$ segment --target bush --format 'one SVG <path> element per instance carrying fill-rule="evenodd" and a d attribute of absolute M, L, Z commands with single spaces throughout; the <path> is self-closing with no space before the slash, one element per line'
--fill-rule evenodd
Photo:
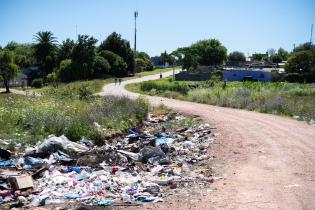
<path fill-rule="evenodd" d="M 187 94 L 189 90 L 189 88 L 185 83 L 173 82 L 169 83 L 168 81 L 159 82 L 151 81 L 146 81 L 142 83 L 141 82 L 140 89 L 143 91 L 150 91 L 154 89 L 158 91 L 174 91 L 178 92 L 182 94 Z"/>
<path fill-rule="evenodd" d="M 38 88 L 42 88 L 43 86 L 43 79 L 39 78 L 38 79 L 34 79 L 32 82 L 32 87 Z"/>
<path fill-rule="evenodd" d="M 71 59 L 68 59 L 61 61 L 59 69 L 57 69 L 58 78 L 60 78 L 60 80 L 64 82 L 68 82 L 73 81 L 79 79 L 79 75 L 76 74 L 74 70 L 74 68 L 72 64 L 72 60 Z"/>

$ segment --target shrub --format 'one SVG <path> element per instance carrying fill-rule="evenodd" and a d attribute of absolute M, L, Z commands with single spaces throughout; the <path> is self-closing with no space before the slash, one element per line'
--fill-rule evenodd
<path fill-rule="evenodd" d="M 38 79 L 34 79 L 32 82 L 32 87 L 38 88 L 42 88 L 43 86 L 43 79 L 39 78 Z"/>

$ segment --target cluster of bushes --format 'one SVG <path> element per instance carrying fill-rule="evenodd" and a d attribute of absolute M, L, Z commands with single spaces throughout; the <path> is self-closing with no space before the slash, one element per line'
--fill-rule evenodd
<path fill-rule="evenodd" d="M 146 81 L 141 83 L 140 87 L 141 91 L 151 91 L 153 90 L 162 92 L 165 91 L 173 91 L 178 92 L 182 94 L 187 94 L 189 90 L 189 88 L 185 83 L 175 82 L 168 82 L 167 80 L 163 80 L 161 81 Z"/>
<path fill-rule="evenodd" d="M 34 143 L 45 138 L 51 134 L 60 135 L 65 134 L 71 141 L 77 141 L 83 137 L 93 140 L 97 143 L 100 143 L 104 136 L 115 132 L 124 130 L 132 126 L 138 125 L 146 118 L 148 110 L 148 106 L 147 102 L 141 99 L 134 101 L 126 98 L 110 97 L 89 97 L 83 98 L 71 97 L 60 97 L 57 95 L 50 97 L 54 94 L 48 96 L 44 95 L 40 97 L 30 97 L 15 95 L 1 95 L 0 110 L 0 121 L 1 125 L 0 132 L 0 138 L 12 139 L 26 143 Z M 97 130 L 94 126 L 95 121 L 103 127 L 102 131 Z M 83 90 L 77 90 L 78 92 Z"/>

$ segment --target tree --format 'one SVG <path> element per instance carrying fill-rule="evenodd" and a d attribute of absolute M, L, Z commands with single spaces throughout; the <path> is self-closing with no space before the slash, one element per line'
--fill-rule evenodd
<path fill-rule="evenodd" d="M 8 93 L 10 92 L 9 85 L 10 80 L 11 80 L 17 75 L 18 67 L 14 62 L 14 57 L 13 53 L 7 50 L 3 50 L 5 51 L 0 51 L 0 77 L 2 80 L 6 89 L 6 93 Z"/>
<path fill-rule="evenodd" d="M 136 57 L 135 61 L 136 65 L 136 70 L 137 72 L 146 71 L 152 71 L 153 69 L 153 63 L 150 58 L 150 57 L 147 53 L 143 52 L 136 52 L 135 58 Z"/>
<path fill-rule="evenodd" d="M 19 67 L 24 68 L 22 67 L 27 67 L 31 66 L 35 64 L 34 51 L 34 46 L 31 44 L 19 44 L 15 42 L 12 41 L 7 44 L 4 49 L 6 49 L 14 53 L 14 63 L 16 63 Z"/>
<path fill-rule="evenodd" d="M 246 59 L 244 53 L 237 51 L 233 51 L 235 52 L 230 53 L 228 57 L 228 60 L 233 62 L 237 62 L 244 61 L 245 63 Z"/>
<path fill-rule="evenodd" d="M 259 53 L 255 53 L 253 54 L 252 55 L 252 60 L 257 61 L 263 61 L 265 57 L 266 59 L 267 55 L 265 54 Z"/>
<path fill-rule="evenodd" d="M 227 49 L 221 44 L 219 40 L 215 39 L 210 39 L 206 40 L 202 40 L 190 46 L 192 54 L 197 55 L 198 59 L 198 63 L 201 65 L 207 65 L 205 66 L 214 65 L 218 65 L 223 64 L 224 60 L 225 62 L 227 58 Z"/>
<path fill-rule="evenodd" d="M 309 42 L 302 44 L 298 46 L 294 49 L 294 52 L 296 52 L 308 50 L 315 52 L 315 45 Z"/>
<path fill-rule="evenodd" d="M 58 63 L 59 63 L 63 60 L 72 58 L 71 57 L 72 51 L 75 45 L 75 42 L 69 38 L 62 42 L 62 44 L 60 46 L 58 53 Z"/>
<path fill-rule="evenodd" d="M 57 42 L 56 37 L 54 37 L 52 32 L 48 31 L 41 31 L 34 35 L 34 38 L 36 42 L 34 46 L 34 55 L 40 67 L 44 74 L 48 74 L 49 73 L 53 70 L 55 63 L 56 43 Z"/>
<path fill-rule="evenodd" d="M 278 50 L 277 54 L 278 54 L 282 61 L 286 61 L 288 59 L 289 53 L 287 51 L 280 47 Z"/>
<path fill-rule="evenodd" d="M 99 48 L 99 52 L 102 51 L 107 50 L 112 52 L 120 56 L 127 64 L 127 72 L 123 71 L 121 71 L 126 73 L 126 74 L 134 72 L 134 66 L 135 64 L 133 51 L 130 47 L 130 45 L 129 41 L 126 40 L 121 38 L 121 35 L 116 33 L 117 32 L 114 32 L 106 38 L 100 45 Z"/>
<path fill-rule="evenodd" d="M 63 82 L 68 82 L 73 81 L 79 79 L 80 79 L 80 75 L 79 75 L 76 73 L 71 59 L 68 59 L 61 61 L 59 68 L 55 70 L 52 74 L 56 73 L 54 74 Z M 51 76 L 49 77 L 55 77 L 53 76 L 55 75 Z M 52 78 L 55 79 L 57 78 Z"/>
<path fill-rule="evenodd" d="M 71 58 L 71 59 L 73 63 L 73 69 L 74 67 L 77 75 L 76 76 L 80 79 L 87 79 L 92 77 L 93 73 L 93 69 L 94 61 L 96 54 L 96 47 L 95 45 L 97 41 L 98 40 L 94 38 L 87 35 L 78 35 L 78 39 L 72 51 Z"/>
<path fill-rule="evenodd" d="M 93 72 L 95 77 L 104 77 L 104 76 L 109 74 L 110 72 L 111 67 L 109 63 L 104 57 L 97 55 L 95 58 L 94 65 L 93 69 L 95 70 Z"/>
<path fill-rule="evenodd" d="M 127 65 L 125 61 L 118 55 L 110 51 L 105 50 L 100 52 L 99 55 L 108 61 L 111 67 L 110 72 L 111 75 L 120 76 L 126 75 L 127 71 Z"/>
<path fill-rule="evenodd" d="M 315 82 L 315 52 L 311 50 L 303 50 L 305 51 L 300 51 L 292 53 L 288 59 L 285 65 L 285 69 L 286 73 L 296 73 L 300 74 L 305 81 L 310 82 Z"/>
<path fill-rule="evenodd" d="M 279 54 L 272 54 L 274 55 L 270 56 L 270 61 L 273 63 L 279 63 L 284 60 L 282 58 Z"/>

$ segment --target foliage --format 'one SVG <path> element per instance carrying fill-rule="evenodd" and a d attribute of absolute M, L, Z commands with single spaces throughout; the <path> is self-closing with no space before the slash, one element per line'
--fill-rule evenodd
<path fill-rule="evenodd" d="M 307 83 L 308 82 L 315 82 L 315 51 L 307 50 L 303 50 L 305 51 L 301 51 L 293 52 L 288 59 L 285 65 L 285 69 L 286 73 L 297 73 L 301 75 Z"/>
<path fill-rule="evenodd" d="M 32 82 L 32 87 L 38 88 L 42 88 L 43 86 L 43 79 L 41 78 L 37 78 L 39 79 L 34 79 Z"/>
<path fill-rule="evenodd" d="M 99 78 L 104 77 L 110 73 L 111 67 L 109 63 L 104 57 L 97 55 L 95 58 L 94 65 L 93 69 L 94 77 Z"/>
<path fill-rule="evenodd" d="M 110 51 L 104 50 L 106 51 L 101 51 L 99 54 L 99 56 L 103 57 L 105 59 L 109 62 L 111 68 L 110 69 L 110 75 L 118 76 L 122 76 L 127 74 L 126 73 L 128 67 L 126 63 L 123 59 L 123 58 L 116 54 Z"/>
<path fill-rule="evenodd" d="M 56 74 L 61 81 L 66 82 L 72 81 L 78 79 L 80 79 L 76 73 L 73 67 L 72 61 L 71 59 L 68 59 L 61 61 L 59 68 L 55 71 Z"/>
<path fill-rule="evenodd" d="M 41 31 L 35 34 L 34 38 L 36 42 L 34 46 L 34 55 L 38 64 L 43 72 L 43 74 L 46 74 L 51 73 L 55 65 L 56 49 L 56 37 L 54 37 L 52 32 L 48 31 Z"/>
<path fill-rule="evenodd" d="M 307 42 L 305 43 L 300 45 L 295 48 L 293 52 L 298 52 L 308 50 L 315 52 L 315 45 L 309 42 Z"/>
<path fill-rule="evenodd" d="M 64 41 L 63 41 L 59 48 L 58 53 L 58 63 L 59 63 L 63 60 L 67 59 L 71 59 L 72 51 L 75 45 L 75 42 L 72 40 L 68 38 Z"/>
<path fill-rule="evenodd" d="M 265 54 L 259 53 L 255 53 L 253 54 L 252 55 L 252 60 L 257 61 L 263 61 L 264 58 L 269 57 Z"/>
<path fill-rule="evenodd" d="M 214 65 L 218 65 L 223 64 L 224 61 L 226 61 L 227 55 L 227 49 L 221 44 L 219 40 L 215 39 L 210 39 L 208 40 L 203 40 L 199 41 L 191 46 L 193 53 L 193 54 L 198 55 L 198 61 L 200 65 L 207 65 L 205 66 Z"/>
<path fill-rule="evenodd" d="M 233 62 L 238 61 L 245 61 L 246 59 L 244 53 L 237 51 L 233 51 L 235 52 L 230 53 L 228 57 L 229 62 L 230 61 L 235 61 Z"/>
<path fill-rule="evenodd" d="M 162 82 L 147 81 L 143 82 L 140 87 L 141 91 L 149 91 L 153 90 L 160 91 L 165 91 L 169 90 L 170 91 L 174 91 L 178 92 L 182 94 L 187 94 L 189 90 L 188 86 L 184 83 L 175 82 L 171 82 L 171 83 L 164 80 L 160 81 Z"/>
<path fill-rule="evenodd" d="M 57 98 L 53 95 L 44 95 L 40 97 L 29 97 L 18 95 L 0 95 L 0 126 L 0 138 L 12 139 L 25 145 L 29 143 L 37 143 L 37 141 L 45 139 L 50 134 L 60 135 L 64 134 L 71 140 L 75 141 L 80 140 L 82 136 L 93 140 L 97 142 L 102 142 L 103 137 L 117 131 L 121 131 L 140 123 L 147 117 L 148 103 L 140 99 L 134 101 L 126 98 L 108 97 L 90 97 L 89 100 L 79 100 L 79 98 Z M 97 131 L 92 124 L 95 122 L 99 123 L 103 129 L 102 131 Z"/>
<path fill-rule="evenodd" d="M 277 52 L 278 55 L 281 59 L 281 61 L 286 61 L 288 59 L 289 55 L 289 53 L 287 51 L 280 47 Z"/>
<path fill-rule="evenodd" d="M 14 54 L 11 52 L 7 50 L 2 51 L 1 49 L 0 54 L 0 78 L 3 82 L 6 89 L 7 94 L 8 93 L 10 92 L 9 87 L 9 83 L 15 76 L 16 78 L 17 72 L 19 67 L 14 63 Z"/>
<path fill-rule="evenodd" d="M 202 40 L 197 42 L 193 44 L 189 47 L 179 48 L 171 54 L 177 55 L 175 56 L 179 59 L 178 63 L 182 65 L 183 69 L 192 69 L 190 68 L 196 69 L 198 65 L 203 65 L 207 66 L 212 65 L 220 65 L 224 63 L 227 59 L 227 49 L 221 44 L 219 40 L 215 39 L 208 39 L 206 40 Z"/>
<path fill-rule="evenodd" d="M 136 68 L 136 72 L 148 71 L 152 71 L 154 67 L 153 68 L 153 63 L 150 58 L 148 54 L 144 52 L 136 52 L 135 59 Z"/>
<path fill-rule="evenodd" d="M 174 84 L 166 79 L 160 79 L 145 84 L 145 82 L 127 85 L 127 89 L 144 94 L 156 95 L 207 104 L 250 110 L 280 115 L 295 116 L 299 116 L 300 119 L 308 121 L 311 120 L 315 120 L 315 84 L 281 83 L 246 82 L 233 82 L 227 83 L 223 81 L 192 82 L 188 81 L 182 81 L 177 83 L 179 84 L 189 86 L 189 91 L 185 94 L 170 88 L 162 88 Z M 154 87 L 156 91 L 152 91 Z M 148 92 L 150 88 L 152 90 Z"/>
<path fill-rule="evenodd" d="M 135 66 L 134 59 L 134 55 L 132 50 L 130 47 L 130 42 L 126 40 L 121 38 L 121 35 L 116 33 L 117 32 L 114 32 L 106 38 L 100 45 L 98 50 L 101 51 L 110 51 L 118 55 L 126 62 L 127 66 L 127 71 L 121 71 L 122 74 L 123 72 L 123 76 L 129 75 L 128 74 L 128 72 L 131 73 L 134 71 L 134 64 Z"/>
<path fill-rule="evenodd" d="M 33 55 L 34 53 L 34 46 L 31 44 L 19 44 L 15 42 L 12 41 L 7 44 L 4 49 L 6 49 L 14 53 L 14 63 L 16 63 L 19 67 L 23 68 L 25 67 L 29 67 L 35 64 L 35 59 Z"/>
<path fill-rule="evenodd" d="M 93 69 L 94 61 L 96 54 L 96 47 L 95 45 L 97 41 L 96 39 L 87 35 L 78 35 L 78 39 L 72 51 L 71 57 L 72 63 L 72 69 L 75 73 L 74 78 L 73 80 L 80 79 L 85 79 L 92 78 L 93 74 Z"/>

